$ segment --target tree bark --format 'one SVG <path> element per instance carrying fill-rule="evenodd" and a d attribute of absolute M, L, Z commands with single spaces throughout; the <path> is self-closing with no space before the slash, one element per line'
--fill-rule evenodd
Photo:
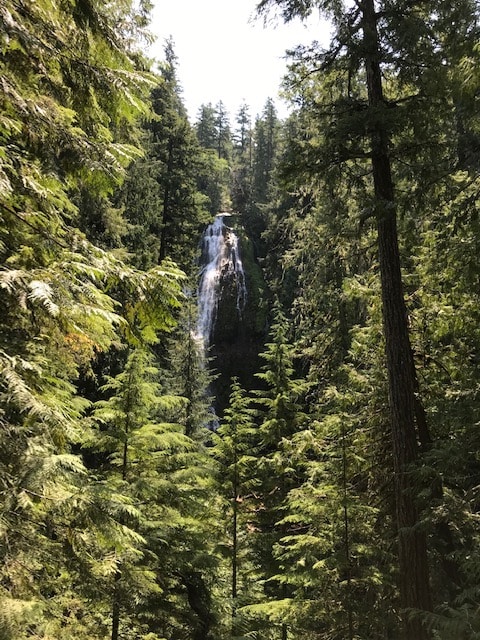
<path fill-rule="evenodd" d="M 163 196 L 162 225 L 160 237 L 160 247 L 159 256 L 160 260 L 164 260 L 167 256 L 168 252 L 168 242 L 169 224 L 171 223 L 170 204 L 171 178 L 173 167 L 174 143 L 173 137 L 171 135 L 168 140 L 167 157 L 167 163 Z"/>
<path fill-rule="evenodd" d="M 237 434 L 237 426 L 235 421 L 233 425 L 234 433 L 234 440 L 233 444 L 234 450 L 233 466 L 234 474 L 232 492 L 232 507 L 233 513 L 232 530 L 232 553 L 231 578 L 232 614 L 232 636 L 236 635 L 237 596 L 238 552 L 238 495 L 239 491 L 238 472 Z"/>
<path fill-rule="evenodd" d="M 350 528 L 348 506 L 347 468 L 347 455 L 345 425 L 342 421 L 342 480 L 343 502 L 344 536 L 345 561 L 347 580 L 347 599 L 345 606 L 347 612 L 348 628 L 348 640 L 354 640 L 353 616 L 352 603 L 352 578 L 351 563 L 350 540 Z"/>
<path fill-rule="evenodd" d="M 118 586 L 118 584 L 121 578 L 121 573 L 118 569 L 115 574 L 114 581 L 114 586 L 112 602 L 112 621 L 111 636 L 111 640 L 118 640 L 119 636 L 120 616 L 120 596 Z"/>
<path fill-rule="evenodd" d="M 418 447 L 415 420 L 415 369 L 408 328 L 407 314 L 403 290 L 398 242 L 394 190 L 388 146 L 388 132 L 383 120 L 386 105 L 384 101 L 380 61 L 380 51 L 374 0 L 363 0 L 362 6 L 364 54 L 368 92 L 368 100 L 371 117 L 371 158 L 374 186 L 378 240 L 378 251 L 381 280 L 383 321 L 386 350 L 394 468 L 396 509 L 399 549 L 399 589 L 402 609 L 431 610 L 431 598 L 428 567 L 426 536 L 418 527 L 419 520 L 412 471 L 418 456 Z M 419 620 L 409 618 L 408 612 L 404 617 L 403 630 L 405 640 L 426 640 L 431 637 Z"/>

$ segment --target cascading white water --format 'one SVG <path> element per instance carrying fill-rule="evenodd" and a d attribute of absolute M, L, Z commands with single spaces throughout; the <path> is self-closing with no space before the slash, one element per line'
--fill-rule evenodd
<path fill-rule="evenodd" d="M 225 219 L 230 214 L 220 213 L 215 217 L 214 222 L 207 227 L 202 238 L 202 248 L 201 260 L 203 266 L 201 270 L 198 289 L 198 310 L 197 337 L 206 349 L 210 344 L 216 316 L 222 279 L 232 279 L 236 290 L 237 311 L 240 317 L 244 309 L 247 295 L 244 272 L 238 244 L 238 238 L 232 229 L 225 224 Z"/>

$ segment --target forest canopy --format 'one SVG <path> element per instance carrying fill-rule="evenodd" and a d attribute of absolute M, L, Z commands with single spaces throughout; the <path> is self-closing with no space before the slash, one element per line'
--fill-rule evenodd
<path fill-rule="evenodd" d="M 158 67 L 145 55 L 151 3 L 131 0 L 5 0 L 0 7 L 0 639 L 5 640 L 212 640 L 250 638 L 294 640 L 471 640 L 480 637 L 479 429 L 479 176 L 480 158 L 478 5 L 472 0 L 409 2 L 405 0 L 260 0 L 257 14 L 304 19 L 318 9 L 331 23 L 331 43 L 303 42 L 290 54 L 283 84 L 291 115 L 280 120 L 272 98 L 256 116 L 245 103 L 231 117 L 223 102 L 202 104 L 194 123 L 186 114 L 173 39 L 164 43 L 164 60 Z M 200 240 L 217 214 L 225 215 L 224 237 L 237 268 L 217 273 L 214 323 L 207 353 L 198 339 L 198 281 L 204 266 Z M 238 293 L 239 264 L 242 269 L 242 299 Z"/>

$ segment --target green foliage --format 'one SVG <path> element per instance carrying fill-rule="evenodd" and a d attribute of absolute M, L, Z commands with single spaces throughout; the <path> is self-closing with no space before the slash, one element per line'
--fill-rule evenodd
<path fill-rule="evenodd" d="M 143 21 L 128 2 L 105 8 L 90 2 L 77 5 L 44 3 L 9 3 L 0 10 L 2 29 L 0 156 L 1 164 L 1 255 L 0 294 L 2 299 L 0 360 L 2 524 L 1 535 L 2 630 L 6 637 L 105 638 L 108 633 L 113 574 L 118 570 L 116 553 L 137 561 L 143 550 L 144 536 L 124 523 L 139 520 L 139 510 L 127 495 L 112 490 L 92 474 L 78 454 L 85 439 L 85 413 L 89 403 L 76 391 L 78 376 L 93 377 L 93 358 L 125 339 L 140 345 L 156 341 L 159 331 L 173 327 L 172 308 L 179 304 L 181 272 L 168 261 L 146 273 L 138 271 L 87 240 L 81 229 L 104 246 L 116 246 L 121 240 L 119 211 L 112 208 L 106 199 L 120 183 L 126 165 L 139 155 L 136 119 L 148 110 L 145 99 L 153 77 L 143 71 L 141 56 L 134 41 L 140 36 Z M 137 594 L 149 592 L 152 581 L 148 567 L 136 576 Z M 141 434 L 139 448 L 148 434 Z"/>
<path fill-rule="evenodd" d="M 256 257 L 265 257 L 267 250 L 262 236 L 266 230 L 266 210 L 273 197 L 274 171 L 280 149 L 280 123 L 278 119 L 273 101 L 268 99 L 260 116 L 256 118 L 252 133 L 252 148 L 249 160 L 249 174 L 248 187 L 243 187 L 249 197 L 243 208 L 243 221 L 247 233 L 254 243 Z"/>
<path fill-rule="evenodd" d="M 231 189 L 232 205 L 233 209 L 244 217 L 248 209 L 251 205 L 252 191 L 252 171 L 253 149 L 253 135 L 250 115 L 248 106 L 243 103 L 236 117 L 237 127 L 232 136 L 233 140 L 232 185 Z"/>
<path fill-rule="evenodd" d="M 72 192 L 84 188 L 99 197 L 105 197 L 117 184 L 125 166 L 139 153 L 132 143 L 133 123 L 138 114 L 147 111 L 141 96 L 152 82 L 152 77 L 139 69 L 134 59 L 134 51 L 122 48 L 123 37 L 113 16 L 90 4 L 76 11 L 47 1 L 32 5 L 8 3 L 2 12 L 2 122 L 0 130 L 2 173 L 2 227 L 5 233 L 14 222 L 21 228 L 4 243 L 11 255 L 20 238 L 33 231 L 53 244 L 62 237 L 62 224 L 74 218 L 76 210 L 72 200 Z M 126 4 L 122 9 L 127 19 L 134 19 L 134 10 Z"/>
<path fill-rule="evenodd" d="M 256 410 L 251 407 L 252 402 L 240 385 L 237 379 L 233 379 L 231 387 L 230 400 L 218 430 L 212 435 L 213 445 L 213 455 L 217 463 L 217 490 L 223 499 L 222 511 L 225 533 L 225 554 L 229 561 L 228 599 L 230 620 L 230 636 L 235 637 L 243 636 L 252 626 L 245 616 L 245 606 L 256 600 L 259 596 L 258 573 L 255 560 L 252 556 L 250 540 L 251 536 L 252 514 L 254 507 L 254 495 L 259 486 L 255 471 L 256 465 L 256 429 L 255 420 Z"/>
<path fill-rule="evenodd" d="M 116 618 L 121 628 L 143 628 L 163 637 L 172 626 L 178 634 L 183 626 L 196 634 L 196 629 L 213 626 L 215 617 L 210 604 L 211 575 L 217 563 L 208 533 L 213 521 L 207 515 L 215 505 L 209 496 L 210 479 L 209 462 L 200 445 L 185 434 L 183 425 L 170 422 L 172 416 L 180 415 L 187 398 L 161 393 L 155 378 L 158 374 L 147 352 L 136 350 L 129 355 L 124 371 L 106 382 L 103 390 L 109 397 L 96 403 L 93 415 L 95 428 L 83 446 L 100 455 L 102 461 L 95 474 L 109 491 L 111 501 L 119 506 L 113 514 L 120 529 L 112 540 L 111 550 L 104 549 L 100 557 L 110 557 L 112 562 L 97 566 L 97 574 L 103 572 L 106 590 L 113 595 L 112 617 Z M 195 598 L 202 598 L 202 608 L 197 604 Z"/>
<path fill-rule="evenodd" d="M 434 640 L 477 638 L 479 581 L 478 292 L 478 9 L 472 2 L 376 3 L 384 97 L 374 108 L 369 101 L 365 23 L 358 20 L 367 3 L 345 6 L 338 1 L 262 0 L 259 11 L 275 7 L 287 21 L 319 9 L 333 20 L 332 47 L 321 52 L 316 44 L 293 51 L 285 88 L 295 112 L 282 124 L 270 99 L 252 127 L 247 105 L 241 105 L 233 132 L 223 104 L 202 106 L 196 126 L 189 125 L 178 84 L 173 43 L 167 41 L 159 76 L 150 75 L 139 47 L 145 33 L 149 2 L 29 2 L 8 0 L 0 9 L 0 259 L 0 639 L 104 640 L 116 637 L 149 640 L 216 640 L 222 638 L 381 639 L 400 635 L 394 487 L 376 238 L 379 200 L 371 184 L 372 132 L 387 133 L 412 349 L 418 376 L 415 392 L 419 463 L 407 471 L 422 514 L 415 528 L 427 534 L 434 612 L 406 611 L 406 620 L 419 620 Z M 256 393 L 243 389 L 236 378 L 217 432 L 209 432 L 211 374 L 194 338 L 196 306 L 182 291 L 185 271 L 192 272 L 199 233 L 211 215 L 232 208 L 240 214 L 242 259 L 247 269 L 248 304 L 243 319 L 261 335 L 271 292 L 280 299 L 285 314 L 276 309 Z M 257 347 L 249 343 L 247 352 L 233 355 L 252 370 Z"/>
<path fill-rule="evenodd" d="M 277 307 L 266 350 L 261 354 L 264 361 L 263 371 L 257 375 L 264 384 L 264 389 L 255 392 L 256 399 L 258 428 L 256 433 L 253 488 L 250 543 L 252 558 L 262 579 L 264 593 L 257 596 L 260 607 L 256 623 L 261 625 L 263 601 L 272 602 L 273 609 L 278 608 L 279 602 L 290 595 L 280 572 L 275 549 L 282 537 L 288 532 L 289 528 L 284 519 L 287 494 L 301 483 L 302 472 L 291 457 L 291 443 L 296 434 L 302 431 L 307 423 L 307 416 L 303 409 L 303 402 L 308 386 L 303 379 L 294 378 L 294 349 L 287 339 L 288 325 L 285 317 Z M 247 615 L 258 610 L 249 603 L 246 610 Z M 285 618 L 282 624 L 288 624 Z"/>
<path fill-rule="evenodd" d="M 196 336 L 197 324 L 197 308 L 196 301 L 192 298 L 188 298 L 180 311 L 177 328 L 172 337 L 167 355 L 169 374 L 169 385 L 174 392 L 183 398 L 184 402 L 177 419 L 184 427 L 186 436 L 203 441 L 206 437 L 207 426 L 215 424 L 216 418 L 212 409 L 211 385 L 215 377 L 208 369 L 209 362 Z"/>
<path fill-rule="evenodd" d="M 162 70 L 161 83 L 152 90 L 151 98 L 155 117 L 146 124 L 151 134 L 149 157 L 153 163 L 152 174 L 157 184 L 154 190 L 160 205 L 159 209 L 150 213 L 153 231 L 160 234 L 159 258 L 163 259 L 167 256 L 173 259 L 186 270 L 190 272 L 195 254 L 192 249 L 196 243 L 200 228 L 208 220 L 207 199 L 197 185 L 197 176 L 200 164 L 200 149 L 193 129 L 188 120 L 180 95 L 180 91 L 176 78 L 175 61 L 172 42 L 166 44 L 167 63 Z M 129 213 L 130 221 L 136 222 L 135 209 Z M 143 201 L 136 205 L 143 207 Z"/>

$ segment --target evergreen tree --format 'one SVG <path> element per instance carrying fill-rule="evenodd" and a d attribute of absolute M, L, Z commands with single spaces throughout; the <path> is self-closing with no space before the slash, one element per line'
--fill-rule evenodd
<path fill-rule="evenodd" d="M 418 396 L 418 385 L 411 345 L 400 263 L 396 210 L 401 199 L 394 195 L 394 165 L 396 156 L 392 149 L 401 149 L 404 161 L 407 148 L 400 140 L 408 141 L 409 127 L 417 128 L 430 110 L 419 97 L 432 92 L 429 75 L 417 71 L 423 67 L 437 66 L 440 78 L 445 78 L 437 57 L 438 49 L 421 25 L 429 24 L 430 34 L 439 28 L 438 16 L 449 10 L 445 7 L 416 12 L 415 8 L 382 6 L 380 11 L 367 0 L 354 8 L 324 2 L 320 7 L 332 17 L 336 30 L 330 51 L 309 57 L 307 49 L 300 51 L 298 71 L 319 65 L 326 76 L 319 90 L 310 93 L 314 83 L 305 82 L 302 97 L 316 109 L 324 133 L 316 140 L 311 136 L 305 166 L 312 161 L 327 171 L 339 164 L 353 169 L 360 181 L 362 171 L 371 171 L 372 179 L 365 192 L 366 215 L 375 219 L 382 290 L 382 306 L 389 394 L 399 549 L 399 582 L 402 605 L 405 609 L 431 609 L 431 597 L 428 573 L 426 537 L 420 527 L 419 504 L 414 498 L 416 487 L 413 470 L 419 467 L 419 444 L 426 448 L 430 440 L 423 409 Z M 260 2 L 260 9 L 272 4 L 281 5 L 286 19 L 308 14 L 316 3 L 274 2 Z M 431 637 L 417 617 L 404 616 L 404 634 L 409 638 Z M 414 24 L 417 30 L 415 42 L 404 37 Z M 439 46 L 450 59 L 452 51 L 444 44 Z M 408 112 L 402 109 L 403 101 L 408 104 Z M 431 140 L 427 143 L 430 148 L 436 143 Z M 413 146 L 410 157 L 416 158 Z"/>
<path fill-rule="evenodd" d="M 104 638 L 107 627 L 105 600 L 94 587 L 93 575 L 111 570 L 112 561 L 102 553 L 127 544 L 128 535 L 116 524 L 111 512 L 129 510 L 123 505 L 114 505 L 90 475 L 78 454 L 84 435 L 84 412 L 88 404 L 78 393 L 75 385 L 81 372 L 92 376 L 91 360 L 125 338 L 137 343 L 150 338 L 173 322 L 170 309 L 177 304 L 179 271 L 167 265 L 142 274 L 87 240 L 82 231 L 104 247 L 120 244 L 121 215 L 107 201 L 112 191 L 121 181 L 125 166 L 142 152 L 131 143 L 138 143 L 136 119 L 148 110 L 145 99 L 153 77 L 147 74 L 135 40 L 140 37 L 146 5 L 141 2 L 139 14 L 129 2 L 101 7 L 94 3 L 70 5 L 41 2 L 31 6 L 8 3 L 0 12 L 2 34 L 0 142 L 1 146 L 1 298 L 0 395 L 2 406 L 2 531 L 1 535 L 2 631 L 19 640 L 33 635 L 44 637 Z M 98 606 L 88 608 L 87 601 L 92 598 Z M 98 219 L 92 214 L 98 204 Z"/>
<path fill-rule="evenodd" d="M 229 593 L 231 601 L 231 637 L 237 637 L 246 622 L 241 620 L 241 606 L 249 603 L 254 594 L 254 585 L 249 574 L 253 569 L 248 547 L 249 505 L 252 500 L 252 494 L 255 490 L 256 479 L 252 475 L 252 464 L 255 460 L 254 453 L 255 432 L 254 415 L 255 411 L 250 407 L 251 402 L 237 380 L 233 379 L 229 404 L 225 411 L 221 424 L 214 436 L 214 456 L 218 463 L 218 481 L 220 494 L 225 498 L 225 519 L 229 545 L 230 570 Z"/>
<path fill-rule="evenodd" d="M 249 612 L 257 611 L 260 617 L 264 616 L 280 626 L 280 637 L 286 638 L 288 634 L 286 621 L 282 618 L 283 601 L 289 594 L 276 553 L 276 548 L 282 538 L 288 534 L 289 528 L 286 518 L 286 500 L 290 491 L 302 483 L 301 470 L 291 463 L 290 452 L 292 438 L 305 428 L 307 417 L 303 409 L 303 402 L 307 387 L 305 380 L 295 377 L 294 350 L 287 338 L 288 324 L 282 312 L 277 307 L 265 352 L 261 354 L 264 361 L 263 371 L 257 375 L 264 383 L 265 389 L 257 392 L 259 413 L 258 448 L 256 467 L 256 478 L 259 488 L 256 492 L 256 509 L 254 531 L 251 542 L 263 579 L 267 605 L 251 606 Z"/>
<path fill-rule="evenodd" d="M 98 471 L 109 488 L 115 502 L 125 505 L 118 515 L 122 531 L 129 531 L 130 545 L 113 547 L 115 570 L 111 576 L 112 610 L 112 640 L 122 637 L 121 628 L 135 628 L 163 634 L 169 615 L 164 616 L 157 600 L 167 591 L 171 606 L 185 607 L 188 601 L 192 609 L 190 616 L 178 614 L 177 626 L 185 625 L 194 635 L 205 632 L 205 638 L 214 616 L 209 610 L 209 595 L 202 574 L 195 565 L 201 546 L 197 535 L 203 535 L 204 526 L 196 519 L 208 515 L 208 497 L 202 485 L 207 477 L 205 457 L 194 442 L 184 434 L 182 425 L 166 421 L 178 414 L 185 399 L 178 396 L 162 394 L 157 383 L 150 378 L 159 374 L 144 350 L 134 350 L 129 356 L 123 371 L 102 388 L 111 397 L 96 403 L 94 417 L 99 426 L 90 445 L 106 459 Z M 180 579 L 184 592 L 179 601 L 175 594 Z M 195 598 L 206 598 L 201 607 Z"/>
<path fill-rule="evenodd" d="M 217 134 L 216 111 L 210 102 L 209 104 L 205 104 L 200 107 L 195 128 L 198 140 L 201 146 L 206 149 L 217 150 L 217 141 L 218 137 Z"/>
<path fill-rule="evenodd" d="M 266 227 L 265 212 L 266 205 L 270 202 L 276 158 L 279 151 L 280 137 L 280 124 L 277 117 L 275 106 L 272 100 L 268 99 L 261 115 L 256 119 L 253 131 L 253 144 L 251 190 L 251 205 L 247 210 L 244 217 L 247 234 L 255 240 L 256 255 L 263 257 L 266 252 L 265 244 L 260 240 Z"/>
<path fill-rule="evenodd" d="M 144 145 L 146 156 L 132 163 L 128 169 L 125 180 L 120 189 L 116 192 L 115 197 L 118 206 L 122 208 L 127 221 L 122 234 L 122 243 L 128 252 L 128 260 L 137 268 L 147 270 L 159 264 L 160 254 L 162 196 L 157 178 L 160 163 L 153 157 L 151 136 L 150 138 L 146 132 Z"/>
<path fill-rule="evenodd" d="M 231 136 L 229 116 L 222 101 L 220 101 L 216 106 L 215 114 L 216 116 L 215 120 L 216 136 L 216 148 L 218 157 L 229 162 L 231 158 Z"/>
<path fill-rule="evenodd" d="M 119 640 L 122 617 L 129 613 L 129 602 L 142 600 L 156 585 L 147 567 L 141 565 L 138 561 L 143 557 L 142 540 L 137 522 L 141 514 L 133 508 L 134 504 L 147 499 L 144 486 L 151 488 L 153 470 L 149 469 L 148 459 L 158 447 L 161 428 L 149 421 L 157 394 L 156 386 L 146 379 L 154 373 L 144 351 L 136 350 L 129 355 L 125 368 L 117 377 L 109 380 L 102 390 L 111 394 L 109 399 L 96 402 L 94 415 L 100 426 L 98 435 L 92 443 L 94 449 L 108 457 L 103 474 L 104 480 L 119 503 L 132 504 L 129 515 L 120 513 L 118 525 L 131 530 L 132 544 L 125 548 L 114 547 L 115 564 L 110 591 L 112 600 L 111 623 L 111 640 Z M 132 626 L 132 620 L 127 625 Z"/>
<path fill-rule="evenodd" d="M 261 116 L 256 119 L 254 130 L 254 149 L 253 172 L 253 195 L 256 203 L 261 204 L 265 204 L 269 199 L 269 186 L 273 171 L 278 142 L 279 130 L 279 124 L 274 103 L 272 99 L 268 99 L 265 105 Z"/>
<path fill-rule="evenodd" d="M 233 137 L 233 165 L 232 186 L 231 190 L 232 194 L 232 205 L 234 210 L 240 213 L 244 217 L 251 206 L 252 188 L 252 156 L 253 152 L 252 141 L 252 129 L 248 106 L 244 103 L 238 112 L 236 120 L 237 124 L 237 128 L 234 132 Z"/>
<path fill-rule="evenodd" d="M 218 108 L 214 108 L 210 103 L 200 108 L 197 122 L 195 126 L 198 140 L 204 151 L 199 158 L 200 164 L 197 183 L 200 190 L 208 196 L 210 201 L 210 213 L 214 215 L 230 208 L 230 186 L 231 180 L 229 163 L 231 143 L 228 116 L 221 102 Z"/>
<path fill-rule="evenodd" d="M 216 420 L 212 410 L 213 399 L 210 394 L 210 387 L 214 377 L 208 368 L 208 360 L 203 352 L 203 346 L 199 342 L 196 336 L 197 324 L 197 307 L 193 299 L 188 299 L 183 306 L 179 319 L 178 325 L 173 335 L 168 353 L 169 371 L 170 380 L 169 384 L 176 394 L 184 399 L 184 406 L 181 415 L 176 419 L 185 426 L 185 435 L 203 442 L 206 435 L 206 428 Z"/>
<path fill-rule="evenodd" d="M 186 270 L 191 270 L 193 251 L 186 251 L 187 247 L 194 247 L 200 228 L 207 218 L 206 198 L 198 189 L 197 182 L 199 146 L 193 130 L 189 122 L 180 95 L 175 66 L 176 61 L 172 42 L 168 41 L 165 46 L 166 61 L 161 74 L 161 82 L 152 92 L 152 106 L 157 117 L 150 122 L 148 127 L 152 134 L 152 144 L 150 154 L 154 161 L 153 173 L 158 184 L 157 192 L 161 203 L 158 220 L 153 222 L 160 235 L 159 250 L 159 260 L 170 257 Z M 132 221 L 135 211 L 131 211 Z"/>

